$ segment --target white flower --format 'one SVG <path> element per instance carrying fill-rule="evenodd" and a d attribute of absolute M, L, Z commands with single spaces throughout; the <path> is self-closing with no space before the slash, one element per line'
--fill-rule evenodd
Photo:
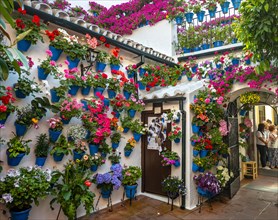
<path fill-rule="evenodd" d="M 223 170 L 223 167 L 221 166 L 217 166 L 218 171 L 219 170 Z"/>
<path fill-rule="evenodd" d="M 11 203 L 13 201 L 13 197 L 10 195 L 12 194 L 6 193 L 2 195 L 2 197 L 6 203 Z"/>

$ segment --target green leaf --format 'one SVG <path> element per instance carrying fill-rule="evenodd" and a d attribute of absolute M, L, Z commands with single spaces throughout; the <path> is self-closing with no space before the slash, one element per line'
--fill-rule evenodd
<path fill-rule="evenodd" d="M 0 25 L 5 29 L 6 29 L 6 25 L 2 18 L 0 16 Z"/>
<path fill-rule="evenodd" d="M 1 3 L 0 6 L 0 14 L 4 15 L 3 16 L 12 27 L 14 27 L 15 24 L 13 19 L 9 13 L 7 9 L 8 8 L 5 8 Z"/>
<path fill-rule="evenodd" d="M 15 54 L 17 55 L 18 59 L 20 59 L 20 60 L 23 64 L 26 69 L 28 69 L 29 68 L 28 61 L 24 54 L 22 54 L 19 50 L 15 48 L 11 48 L 10 51 L 11 49 L 14 53 Z"/>
<path fill-rule="evenodd" d="M 265 11 L 268 12 L 269 8 L 269 4 L 267 2 L 264 6 Z"/>
<path fill-rule="evenodd" d="M 20 76 L 21 74 L 21 69 L 17 61 L 15 60 L 13 60 L 12 63 L 15 70 Z"/>
<path fill-rule="evenodd" d="M 68 191 L 63 194 L 63 198 L 67 201 L 70 199 L 71 195 L 71 191 Z"/>
<path fill-rule="evenodd" d="M 10 48 L 9 49 L 3 48 L 3 49 L 11 62 L 14 60 L 13 55 L 9 50 Z"/>
<path fill-rule="evenodd" d="M 30 29 L 22 33 L 17 36 L 15 41 L 13 43 L 14 45 L 19 41 L 25 38 L 32 30 L 33 29 Z"/>
<path fill-rule="evenodd" d="M 8 80 L 7 79 L 9 75 L 9 71 L 8 67 L 6 63 L 3 59 L 0 58 L 0 79 L 4 80 Z"/>

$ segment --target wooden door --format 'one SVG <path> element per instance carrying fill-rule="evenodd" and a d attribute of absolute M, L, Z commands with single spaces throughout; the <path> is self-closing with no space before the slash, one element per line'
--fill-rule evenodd
<path fill-rule="evenodd" d="M 155 114 L 152 111 L 148 112 L 142 112 L 142 121 L 149 126 L 151 124 L 151 129 L 154 129 L 152 125 L 155 123 L 157 127 L 161 129 L 161 132 L 158 132 L 156 140 L 152 139 L 150 135 L 143 136 L 142 141 L 142 191 L 144 192 L 161 195 L 166 195 L 162 190 L 161 183 L 167 176 L 171 175 L 171 166 L 163 167 L 161 164 L 162 157 L 160 155 L 159 150 L 157 150 L 158 146 L 161 144 L 162 149 L 166 148 L 171 150 L 171 141 L 167 140 L 167 135 L 171 130 L 171 125 L 170 123 L 163 126 L 161 122 L 161 117 L 160 119 L 161 114 Z"/>

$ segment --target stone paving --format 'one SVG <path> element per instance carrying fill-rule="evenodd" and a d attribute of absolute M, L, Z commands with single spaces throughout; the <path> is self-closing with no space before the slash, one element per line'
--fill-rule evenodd
<path fill-rule="evenodd" d="M 235 196 L 230 200 L 225 197 L 218 197 L 213 201 L 211 203 L 211 207 L 205 202 L 202 208 L 201 213 L 199 213 L 199 208 L 195 208 L 194 210 L 182 210 L 178 207 L 174 207 L 174 211 L 170 211 L 171 207 L 166 203 L 143 196 L 138 196 L 136 201 L 132 201 L 132 206 L 129 206 L 128 201 L 125 201 L 125 206 L 121 206 L 121 204 L 117 204 L 113 206 L 113 210 L 111 213 L 106 209 L 94 213 L 88 217 L 79 218 L 82 220 L 127 220 L 136 220 L 142 219 L 153 220 L 157 219 L 161 220 L 198 219 L 207 219 L 216 220 L 221 219 L 234 220 L 250 220 L 248 219 L 265 220 L 278 219 L 278 180 L 276 177 L 260 176 L 255 180 L 249 180 L 245 179 L 241 184 L 241 188 Z"/>

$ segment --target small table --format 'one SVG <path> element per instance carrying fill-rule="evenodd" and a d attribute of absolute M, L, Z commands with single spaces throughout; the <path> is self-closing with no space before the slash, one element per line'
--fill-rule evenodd
<path fill-rule="evenodd" d="M 256 161 L 249 161 L 247 162 L 242 162 L 242 172 L 244 176 L 250 176 L 254 179 L 256 179 L 258 175 L 257 166 L 257 165 Z"/>

